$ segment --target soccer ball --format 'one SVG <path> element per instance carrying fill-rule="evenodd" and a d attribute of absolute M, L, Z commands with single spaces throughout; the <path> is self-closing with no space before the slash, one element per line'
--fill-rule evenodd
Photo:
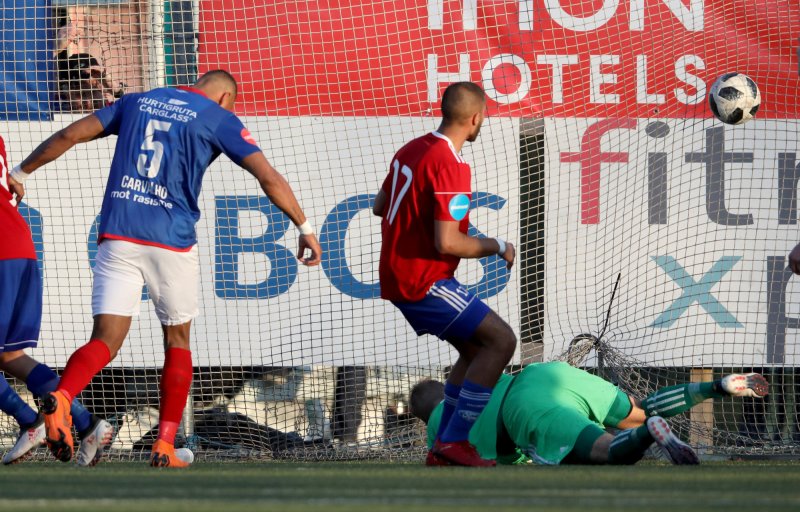
<path fill-rule="evenodd" d="M 194 462 L 194 453 L 190 449 L 186 448 L 179 448 L 175 450 L 176 457 L 182 461 L 191 464 Z"/>
<path fill-rule="evenodd" d="M 748 121 L 754 117 L 760 105 L 761 99 L 760 93 L 756 84 L 752 79 L 743 74 L 734 72 L 722 75 L 713 83 L 708 96 L 710 108 L 714 115 L 723 123 L 737 125 Z"/>

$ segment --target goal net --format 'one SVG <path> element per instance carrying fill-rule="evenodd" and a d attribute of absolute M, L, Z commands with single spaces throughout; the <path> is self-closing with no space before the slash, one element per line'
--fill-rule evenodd
<path fill-rule="evenodd" d="M 709 380 L 730 372 L 761 371 L 772 384 L 767 399 L 713 400 L 672 421 L 681 436 L 708 454 L 778 455 L 798 452 L 800 289 L 788 268 L 787 255 L 798 241 L 798 44 L 800 7 L 791 2 L 751 0 L 288 1 L 180 0 L 27 0 L 0 8 L 4 59 L 0 129 L 13 166 L 52 133 L 127 92 L 191 84 L 202 72 L 223 67 L 240 81 L 236 111 L 273 164 L 290 181 L 325 250 L 322 266 L 306 269 L 293 258 L 297 242 L 292 224 L 264 197 L 254 179 L 223 156 L 210 167 L 204 179 L 198 235 L 201 264 L 201 313 L 192 326 L 194 381 L 180 439 L 202 458 L 420 458 L 424 452 L 424 427 L 410 416 L 407 403 L 410 387 L 424 377 L 443 379 L 456 356 L 445 342 L 416 335 L 393 306 L 379 298 L 378 267 L 380 224 L 369 212 L 394 152 L 408 140 L 438 128 L 440 94 L 449 83 L 468 79 L 485 87 L 489 114 L 478 140 L 462 150 L 473 171 L 471 235 L 502 237 L 517 243 L 518 264 L 509 273 L 496 257 L 461 262 L 457 277 L 512 325 L 520 342 L 510 372 L 534 361 L 564 360 L 599 374 L 640 398 L 660 387 L 692 380 Z M 115 142 L 111 137 L 78 146 L 29 180 L 22 212 L 28 217 L 44 273 L 44 311 L 41 339 L 32 356 L 58 369 L 91 332 L 91 285 L 101 201 Z M 90 409 L 118 426 L 111 457 L 136 458 L 148 453 L 157 431 L 158 380 L 163 359 L 162 331 L 144 289 L 140 311 L 121 353 L 79 397 Z M 763 101 L 755 120 L 736 127 L 712 118 L 706 95 L 715 78 L 728 72 L 744 72 L 758 84 Z M 11 419 L 0 417 L 0 444 L 12 446 L 18 429 Z M 32 401 L 22 382 L 15 383 L 21 395 Z"/>

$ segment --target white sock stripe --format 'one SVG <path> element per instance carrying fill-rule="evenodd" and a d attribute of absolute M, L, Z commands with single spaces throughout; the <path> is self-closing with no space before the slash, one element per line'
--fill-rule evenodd
<path fill-rule="evenodd" d="M 462 390 L 460 397 L 463 397 L 472 400 L 476 401 L 487 402 L 490 400 L 491 394 L 485 393 L 474 393 L 467 391 L 466 392 Z"/>
<path fill-rule="evenodd" d="M 660 391 L 656 393 L 649 398 L 653 399 L 660 399 L 665 397 L 672 396 L 680 394 L 683 394 L 684 390 L 683 388 L 674 389 L 669 391 Z"/>
<path fill-rule="evenodd" d="M 683 396 L 677 396 L 673 397 L 668 397 L 661 400 L 654 402 L 650 402 L 649 406 L 658 408 L 664 405 L 668 404 L 681 403 L 685 403 L 685 400 Z"/>
<path fill-rule="evenodd" d="M 474 405 L 480 407 L 485 407 L 488 402 L 488 400 L 473 400 L 471 399 L 469 404 L 466 405 L 466 407 L 470 407 Z"/>
<path fill-rule="evenodd" d="M 438 292 L 440 297 L 448 296 L 452 298 L 455 303 L 463 305 L 458 311 L 462 311 L 469 304 L 466 300 L 455 292 L 443 287 L 439 287 L 434 285 L 430 290 Z"/>
<path fill-rule="evenodd" d="M 686 405 L 686 401 L 682 401 L 679 403 L 675 404 L 668 407 L 659 407 L 657 412 L 661 413 Z"/>
<path fill-rule="evenodd" d="M 614 447 L 629 440 L 631 436 L 631 432 L 629 431 L 623 431 L 622 433 L 618 434 L 610 444 L 609 447 Z"/>
<path fill-rule="evenodd" d="M 674 401 L 674 400 L 678 399 L 682 399 L 684 395 L 682 390 L 673 390 L 679 393 L 672 392 L 664 393 L 657 393 L 649 397 L 646 402 L 650 404 L 656 404 Z"/>
<path fill-rule="evenodd" d="M 462 407 L 463 408 L 469 409 L 476 408 L 476 407 L 482 410 L 485 406 L 486 406 L 487 402 L 479 402 L 475 401 Z"/>
<path fill-rule="evenodd" d="M 487 397 L 491 396 L 491 391 L 484 391 L 478 390 L 474 391 L 464 388 L 462 388 L 460 392 L 460 396 L 468 395 L 477 396 L 483 396 Z"/>
<path fill-rule="evenodd" d="M 446 397 L 453 398 L 457 399 L 460 394 L 461 390 L 460 386 L 458 389 L 451 393 L 446 391 L 444 395 Z"/>
<path fill-rule="evenodd" d="M 453 397 L 448 397 L 446 396 L 444 401 L 445 401 L 446 404 L 451 405 L 456 405 L 458 400 L 457 398 Z"/>

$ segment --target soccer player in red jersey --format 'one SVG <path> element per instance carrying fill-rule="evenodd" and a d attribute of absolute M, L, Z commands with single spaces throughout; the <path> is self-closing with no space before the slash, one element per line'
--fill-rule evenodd
<path fill-rule="evenodd" d="M 483 460 L 468 440 L 469 430 L 488 402 L 493 388 L 516 350 L 516 337 L 511 327 L 477 297 L 455 280 L 454 274 L 461 258 L 480 258 L 498 254 L 511 267 L 515 258 L 515 246 L 498 238 L 481 238 L 468 236 L 471 189 L 471 169 L 459 153 L 463 144 L 477 139 L 485 114 L 485 93 L 480 87 L 470 82 L 458 82 L 447 87 L 442 98 L 442 122 L 436 131 L 413 140 L 400 149 L 391 161 L 389 173 L 375 199 L 373 214 L 382 217 L 382 243 L 379 269 L 381 296 L 395 304 L 418 334 L 432 334 L 452 344 L 460 354 L 446 382 L 443 414 L 436 440 L 426 460 L 427 465 L 493 466 L 495 461 Z"/>
<path fill-rule="evenodd" d="M 40 273 L 31 232 L 27 223 L 18 210 L 19 197 L 12 193 L 9 186 L 9 172 L 4 140 L 0 137 L 0 329 L 0 369 L 24 382 L 33 395 L 39 397 L 56 389 L 59 379 L 53 370 L 25 354 L 24 349 L 37 346 L 42 312 L 42 291 Z M 11 464 L 23 460 L 31 451 L 45 442 L 44 418 L 21 399 L 0 373 L 0 410 L 14 417 L 20 428 L 20 434 L 14 446 L 3 456 L 2 464 Z M 91 414 L 76 400 L 70 409 L 81 441 L 77 462 L 83 466 L 97 464 L 113 436 L 113 427 L 107 422 Z"/>

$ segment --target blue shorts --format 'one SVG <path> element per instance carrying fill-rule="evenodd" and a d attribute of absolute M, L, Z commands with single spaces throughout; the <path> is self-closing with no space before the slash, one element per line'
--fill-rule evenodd
<path fill-rule="evenodd" d="M 470 339 L 479 325 L 490 311 L 489 307 L 465 288 L 454 278 L 436 281 L 422 300 L 415 302 L 393 302 L 400 310 L 418 335 L 431 334 L 450 342 L 462 342 Z"/>
<path fill-rule="evenodd" d="M 0 260 L 0 324 L 0 352 L 9 352 L 36 346 L 39 337 L 42 312 L 42 289 L 40 274 L 36 260 L 30 259 L 12 259 L 8 260 Z"/>

